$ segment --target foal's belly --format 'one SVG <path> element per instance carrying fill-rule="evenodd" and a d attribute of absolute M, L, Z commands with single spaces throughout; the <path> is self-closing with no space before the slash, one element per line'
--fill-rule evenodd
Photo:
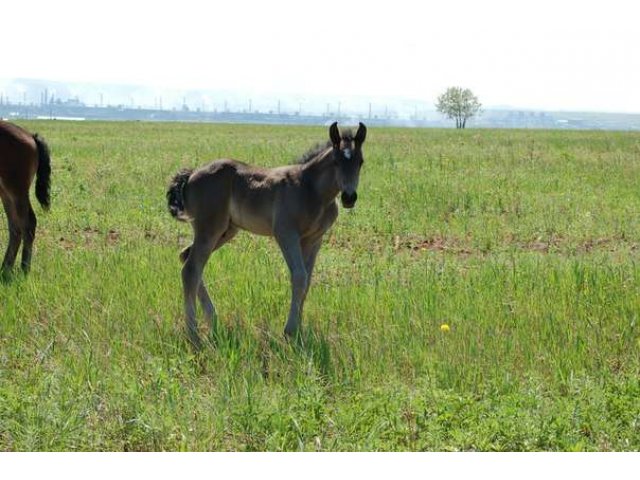
<path fill-rule="evenodd" d="M 230 210 L 231 223 L 240 228 L 259 235 L 272 236 L 272 215 L 270 209 L 265 205 L 258 202 L 252 202 L 249 200 L 239 201 L 231 199 Z"/>

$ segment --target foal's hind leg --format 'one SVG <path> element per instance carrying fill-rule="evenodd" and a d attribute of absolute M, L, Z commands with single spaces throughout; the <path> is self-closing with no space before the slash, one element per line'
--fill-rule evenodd
<path fill-rule="evenodd" d="M 205 317 L 209 324 L 212 332 L 216 330 L 216 320 L 217 316 L 215 308 L 204 283 L 204 279 L 201 278 L 198 288 L 197 295 L 204 313 Z M 228 228 L 220 238 L 211 252 L 212 253 L 229 241 L 237 234 L 238 230 L 236 226 L 229 226 Z M 192 245 L 183 250 L 180 255 L 180 259 L 184 265 L 190 253 Z"/>
<path fill-rule="evenodd" d="M 0 275 L 4 277 L 8 276 L 15 262 L 22 238 L 22 232 L 20 225 L 19 219 L 14 203 L 2 196 L 3 205 L 7 216 L 9 235 L 9 241 L 0 271 Z"/>
<path fill-rule="evenodd" d="M 203 228 L 194 225 L 195 234 L 193 243 L 188 250 L 188 256 L 183 266 L 182 273 L 185 315 L 186 319 L 187 334 L 192 345 L 198 350 L 201 346 L 201 341 L 197 331 L 196 312 L 196 308 L 195 301 L 201 288 L 202 274 L 205 264 L 225 231 L 219 226 L 221 222 L 211 222 Z M 209 299 L 207 305 L 213 306 L 207 294 L 205 300 Z"/>

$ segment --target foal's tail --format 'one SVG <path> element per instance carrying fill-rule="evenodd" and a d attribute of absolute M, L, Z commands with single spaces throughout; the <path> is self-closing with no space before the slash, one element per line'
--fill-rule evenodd
<path fill-rule="evenodd" d="M 184 200 L 184 190 L 189 179 L 194 169 L 182 169 L 173 177 L 166 195 L 167 197 L 168 207 L 169 211 L 173 217 L 180 221 L 188 221 L 190 218 L 186 212 Z"/>
<path fill-rule="evenodd" d="M 36 177 L 35 194 L 39 202 L 45 210 L 48 210 L 50 206 L 50 189 L 51 165 L 50 154 L 48 146 L 42 138 L 35 134 L 33 137 L 37 147 L 38 155 L 38 164 Z"/>

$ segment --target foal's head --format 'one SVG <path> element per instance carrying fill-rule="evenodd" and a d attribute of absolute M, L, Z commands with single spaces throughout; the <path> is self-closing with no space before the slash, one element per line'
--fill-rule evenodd
<path fill-rule="evenodd" d="M 350 132 L 341 135 L 338 129 L 336 121 L 330 127 L 329 131 L 331 143 L 333 147 L 332 155 L 337 165 L 337 179 L 341 194 L 341 201 L 344 208 L 353 208 L 357 199 L 357 189 L 360 170 L 363 163 L 362 145 L 366 137 L 366 127 L 363 123 L 359 123 L 359 127 L 355 136 L 352 136 Z"/>

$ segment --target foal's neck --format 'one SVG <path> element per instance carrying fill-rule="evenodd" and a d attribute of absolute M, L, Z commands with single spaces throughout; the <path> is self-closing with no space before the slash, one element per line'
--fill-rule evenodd
<path fill-rule="evenodd" d="M 327 204 L 333 201 L 340 191 L 337 180 L 336 163 L 333 161 L 332 148 L 328 147 L 325 151 L 321 152 L 318 156 L 302 166 L 302 176 L 305 182 L 311 185 L 322 200 L 323 204 Z"/>

